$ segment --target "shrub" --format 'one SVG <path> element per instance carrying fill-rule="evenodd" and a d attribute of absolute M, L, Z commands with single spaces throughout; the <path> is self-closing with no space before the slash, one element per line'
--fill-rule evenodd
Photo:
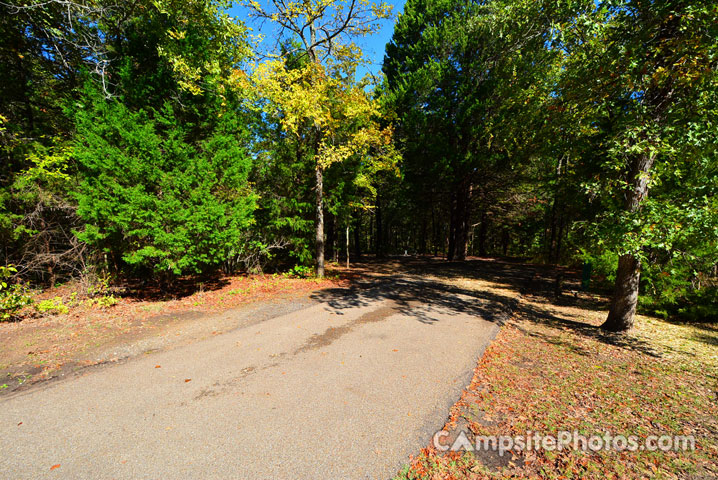
<path fill-rule="evenodd" d="M 158 274 L 178 275 L 204 272 L 218 267 L 240 248 L 246 231 L 252 225 L 255 200 L 247 181 L 252 161 L 242 145 L 243 128 L 233 112 L 217 113 L 212 125 L 201 127 L 182 123 L 168 102 L 160 112 L 152 109 L 133 111 L 116 99 L 110 100 L 89 93 L 76 117 L 78 130 L 76 156 L 82 176 L 78 193 L 78 215 L 85 221 L 85 228 L 78 236 L 84 241 L 103 250 L 114 266 L 127 270 L 150 270 Z"/>
<path fill-rule="evenodd" d="M 17 269 L 11 265 L 6 266 L 0 266 L 0 321 L 8 321 L 14 319 L 18 311 L 24 307 L 32 303 L 32 299 L 29 295 L 25 286 L 17 284 L 10 284 L 9 281 L 14 274 L 17 273 Z"/>
<path fill-rule="evenodd" d="M 105 295 L 100 297 L 95 300 L 95 304 L 102 309 L 108 308 L 117 304 L 120 301 L 112 295 Z"/>
<path fill-rule="evenodd" d="M 65 305 L 60 297 L 53 297 L 55 298 L 43 300 L 37 303 L 35 307 L 38 312 L 43 314 L 47 313 L 60 314 L 65 314 L 69 313 L 69 307 Z"/>

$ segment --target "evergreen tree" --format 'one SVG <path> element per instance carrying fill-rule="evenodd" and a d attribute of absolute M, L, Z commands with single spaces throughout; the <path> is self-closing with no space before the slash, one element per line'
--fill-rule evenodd
<path fill-rule="evenodd" d="M 118 100 L 107 101 L 100 94 L 88 95 L 76 116 L 77 128 L 75 155 L 80 167 L 81 181 L 78 192 L 78 214 L 86 223 L 81 239 L 109 254 L 110 261 L 118 270 L 126 265 L 156 272 L 176 275 L 209 271 L 243 252 L 248 228 L 252 225 L 255 196 L 246 184 L 252 162 L 243 145 L 241 123 L 233 112 L 216 112 L 219 119 L 204 139 L 194 142 L 186 141 L 196 125 L 179 123 L 174 108 L 168 102 L 161 111 L 131 110 Z"/>

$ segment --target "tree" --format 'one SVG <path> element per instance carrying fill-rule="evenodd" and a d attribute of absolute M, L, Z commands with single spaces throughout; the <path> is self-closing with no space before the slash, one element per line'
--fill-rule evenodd
<path fill-rule="evenodd" d="M 93 58 L 84 39 L 96 38 L 93 27 L 79 19 L 82 3 L 52 2 L 20 2 L 0 4 L 0 74 L 4 80 L 0 84 L 0 207 L 0 264 L 17 264 L 17 276 L 45 283 L 53 283 L 56 279 L 76 274 L 82 269 L 85 250 L 72 233 L 72 229 L 79 226 L 74 203 L 67 194 L 74 182 L 74 173 L 67 143 L 73 126 L 63 110 L 64 105 L 75 97 L 75 89 L 81 82 L 80 68 L 89 68 L 88 59 Z"/>
<path fill-rule="evenodd" d="M 192 125 L 180 125 L 169 102 L 162 111 L 132 111 L 116 99 L 108 101 L 96 94 L 87 96 L 77 119 L 78 136 L 75 145 L 75 156 L 80 165 L 82 180 L 78 190 L 78 214 L 86 223 L 81 239 L 105 252 L 117 270 L 129 265 L 131 272 L 150 271 L 164 277 L 186 273 L 205 272 L 242 253 L 243 239 L 251 225 L 255 199 L 246 184 L 251 162 L 237 135 L 242 129 L 235 114 L 225 112 L 206 138 L 193 143 L 186 141 Z"/>
<path fill-rule="evenodd" d="M 241 108 L 241 97 L 230 77 L 248 52 L 243 25 L 235 24 L 223 11 L 226 4 L 211 1 L 192 3 L 179 10 L 181 2 L 163 1 L 141 10 L 109 41 L 113 70 L 110 98 L 97 88 L 87 85 L 79 102 L 71 107 L 77 129 L 74 146 L 81 181 L 77 192 L 78 214 L 86 223 L 79 237 L 106 254 L 112 267 L 133 273 L 150 271 L 164 277 L 212 270 L 242 254 L 247 247 L 247 230 L 252 224 L 256 197 L 247 184 L 252 162 L 247 149 L 249 143 L 246 116 Z"/>
<path fill-rule="evenodd" d="M 83 229 L 83 222 L 77 215 L 77 200 L 72 194 L 80 183 L 77 157 L 85 153 L 83 139 L 76 142 L 75 121 L 88 112 L 76 112 L 79 104 L 96 113 L 103 111 L 99 103 L 110 97 L 114 114 L 126 107 L 129 116 L 142 109 L 146 115 L 142 120 L 157 127 L 153 113 L 169 108 L 183 126 L 184 142 L 200 149 L 217 134 L 230 135 L 227 129 L 234 119 L 238 141 L 242 142 L 244 128 L 239 120 L 237 95 L 225 87 L 232 71 L 249 53 L 245 28 L 226 15 L 227 3 L 222 1 L 139 0 L 135 2 L 50 0 L 0 4 L 0 71 L 7 80 L 0 87 L 0 161 L 3 167 L 0 177 L 0 235 L 5 263 L 18 263 L 18 275 L 44 283 L 53 283 L 58 278 L 82 274 L 93 252 L 72 232 Z M 104 148 L 124 148 L 124 140 L 106 138 Z M 101 121 L 116 121 L 110 114 L 99 117 Z M 87 121 L 83 129 L 102 128 Z M 227 112 L 222 127 L 215 119 Z M 86 94 L 89 90 L 102 92 L 100 96 Z M 160 138 L 166 132 L 155 129 Z M 96 88 L 84 89 L 91 82 Z"/>
<path fill-rule="evenodd" d="M 281 34 L 299 42 L 298 53 L 307 56 L 308 62 L 300 68 L 289 68 L 286 63 L 290 55 L 296 54 L 297 50 L 287 50 L 281 59 L 269 61 L 259 68 L 256 77 L 263 95 L 271 99 L 275 112 L 282 114 L 282 127 L 300 139 L 304 150 L 314 157 L 315 191 L 315 252 L 316 274 L 321 278 L 324 274 L 324 170 L 332 163 L 346 159 L 372 139 L 367 131 L 357 131 L 344 143 L 337 143 L 336 128 L 338 123 L 331 116 L 332 107 L 338 105 L 345 110 L 340 116 L 351 122 L 353 117 L 365 117 L 374 107 L 357 87 L 342 90 L 335 74 L 340 70 L 353 77 L 355 64 L 362 56 L 361 50 L 353 43 L 352 38 L 369 34 L 377 30 L 380 19 L 389 17 L 390 9 L 389 5 L 352 0 L 347 3 L 331 0 L 311 0 L 295 2 L 273 2 L 270 7 L 253 0 L 244 3 L 255 17 L 278 23 Z M 331 92 L 337 92 L 337 98 L 332 98 Z"/>
<path fill-rule="evenodd" d="M 475 203 L 480 209 L 481 240 L 485 237 L 488 216 L 486 211 L 495 201 L 498 180 L 507 180 L 513 184 L 517 165 L 528 160 L 536 143 L 535 131 L 545 119 L 536 112 L 550 92 L 546 79 L 553 68 L 552 61 L 556 54 L 545 47 L 550 40 L 552 6 L 547 2 L 463 2 L 410 0 L 398 21 L 384 60 L 384 70 L 387 80 L 387 101 L 397 114 L 397 133 L 401 143 L 407 182 L 417 202 L 426 202 L 427 196 L 436 204 L 439 199 L 449 212 L 447 259 L 465 260 L 472 228 L 472 211 Z"/>
<path fill-rule="evenodd" d="M 671 250 L 671 236 L 655 234 L 668 228 L 667 219 L 656 216 L 661 199 L 651 200 L 648 195 L 652 188 L 680 173 L 685 160 L 696 162 L 715 156 L 715 129 L 707 125 L 715 124 L 717 79 L 716 74 L 718 44 L 715 19 L 716 7 L 712 2 L 684 2 L 680 1 L 646 2 L 601 2 L 578 11 L 574 20 L 561 26 L 562 36 L 561 48 L 566 52 L 566 67 L 560 88 L 567 106 L 574 105 L 582 111 L 584 126 L 591 136 L 601 134 L 604 159 L 594 180 L 586 182 L 593 196 L 603 195 L 605 209 L 598 217 L 597 228 L 604 242 L 616 249 L 619 255 L 613 299 L 608 317 L 602 328 L 614 331 L 625 331 L 633 326 L 639 292 L 641 267 L 649 250 Z M 712 198 L 704 194 L 702 201 L 684 205 L 683 218 L 694 228 L 707 217 L 696 213 L 703 209 L 711 210 Z M 686 224 L 677 224 L 667 230 L 687 228 Z"/>

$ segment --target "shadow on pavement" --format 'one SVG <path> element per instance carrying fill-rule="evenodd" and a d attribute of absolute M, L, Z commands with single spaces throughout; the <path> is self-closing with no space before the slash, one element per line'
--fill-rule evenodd
<path fill-rule="evenodd" d="M 605 298 L 578 294 L 580 283 L 580 272 L 562 267 L 524 263 L 521 259 L 470 258 L 463 262 L 449 262 L 436 257 L 392 257 L 382 260 L 373 259 L 356 264 L 353 268 L 363 273 L 346 289 L 331 289 L 320 291 L 312 295 L 315 300 L 324 302 L 337 314 L 348 308 L 363 306 L 378 300 L 393 300 L 398 312 L 411 316 L 423 323 L 435 323 L 430 313 L 436 308 L 448 313 L 473 315 L 500 325 L 515 313 L 523 320 L 551 325 L 556 328 L 571 330 L 583 336 L 616 346 L 637 351 L 654 356 L 659 356 L 649 344 L 632 336 L 606 332 L 589 323 L 573 319 L 571 315 L 550 307 L 570 307 L 589 310 L 606 310 L 609 304 Z M 462 277 L 493 283 L 493 292 L 467 289 L 450 283 Z M 551 342 L 562 341 L 557 337 L 544 339 Z M 531 302 L 522 302 L 520 298 L 531 299 Z M 506 295 L 494 292 L 505 290 Z"/>

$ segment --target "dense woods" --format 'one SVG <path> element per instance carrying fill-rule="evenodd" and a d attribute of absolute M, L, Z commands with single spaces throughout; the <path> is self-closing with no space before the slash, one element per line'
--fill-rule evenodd
<path fill-rule="evenodd" d="M 392 15 L 390 6 L 362 1 L 246 2 L 247 18 L 230 18 L 226 1 L 146 0 L 123 2 L 99 0 L 21 0 L 0 4 L 0 220 L 3 319 L 24 303 L 27 287 L 47 287 L 73 278 L 142 278 L 167 284 L 180 276 L 239 271 L 287 271 L 324 275 L 324 262 L 367 255 L 429 254 L 460 262 L 468 256 L 519 256 L 531 260 L 593 269 L 594 286 L 615 291 L 605 329 L 630 329 L 637 306 L 667 316 L 694 320 L 715 318 L 718 309 L 718 7 L 713 1 L 647 1 L 407 0 L 386 50 L 382 78 L 357 78 L 357 66 L 365 59 L 356 39 L 376 32 L 379 21 Z M 260 20 L 276 23 L 277 37 L 260 43 L 247 27 Z"/>

